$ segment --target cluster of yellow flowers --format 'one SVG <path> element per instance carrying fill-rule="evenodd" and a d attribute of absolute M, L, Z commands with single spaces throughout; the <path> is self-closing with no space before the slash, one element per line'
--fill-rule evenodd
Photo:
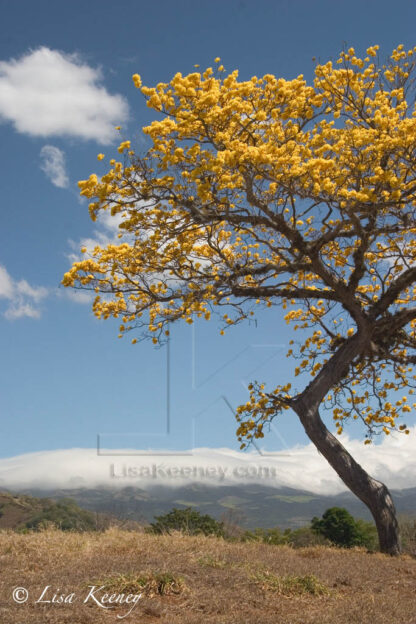
<path fill-rule="evenodd" d="M 129 140 L 122 141 L 117 150 L 127 161 L 110 160 L 110 169 L 99 179 L 96 173 L 79 182 L 81 195 L 93 199 L 89 207 L 92 220 L 103 210 L 121 216 L 119 239 L 126 236 L 126 242 L 96 248 L 64 275 L 65 286 L 82 286 L 97 291 L 93 309 L 98 318 L 121 317 L 120 335 L 138 326 L 144 313 L 148 315 L 147 326 L 154 343 L 166 334 L 166 324 L 181 318 L 192 324 L 194 316 L 209 319 L 214 306 L 230 304 L 238 313 L 232 318 L 224 314 L 224 326 L 233 325 L 254 312 L 245 312 L 236 302 L 248 299 L 270 306 L 278 299 L 286 311 L 286 321 L 298 329 L 313 331 L 295 353 L 292 347 L 287 354 L 301 359 L 294 375 L 308 373 L 315 378 L 339 345 L 355 336 L 357 315 L 371 313 L 416 258 L 414 210 L 416 206 L 416 169 L 414 162 L 416 115 L 406 100 L 406 86 L 415 63 L 416 48 L 406 51 L 399 45 L 386 66 L 377 65 L 378 46 L 371 46 L 363 59 L 351 48 L 343 52 L 337 61 L 316 66 L 313 85 L 308 85 L 302 75 L 290 81 L 269 74 L 240 82 L 237 69 L 227 75 L 218 57 L 216 67 L 184 75 L 177 73 L 170 82 L 147 88 L 136 73 L 133 82 L 160 117 L 142 130 L 153 143 L 145 157 L 137 158 Z M 339 433 L 346 418 L 361 418 L 369 426 L 381 425 L 388 434 L 398 417 L 411 409 L 404 398 L 391 402 L 385 400 L 386 382 L 394 393 L 409 384 L 406 347 L 396 341 L 390 351 L 395 361 L 393 383 L 383 378 L 390 370 L 379 355 L 371 369 L 369 357 L 350 370 L 349 385 L 365 386 L 371 370 L 372 392 L 352 390 L 345 399 L 345 386 L 335 388 L 326 402 L 332 409 Z M 241 437 L 260 434 L 263 422 L 289 403 L 286 385 L 271 393 L 273 400 L 253 389 L 252 400 L 239 413 L 250 411 L 248 422 L 239 424 Z M 406 283 L 389 302 L 388 310 L 396 313 L 415 301 L 416 288 Z M 415 322 L 411 322 L 407 339 L 416 340 Z M 371 401 L 374 395 L 379 403 L 374 408 Z"/>

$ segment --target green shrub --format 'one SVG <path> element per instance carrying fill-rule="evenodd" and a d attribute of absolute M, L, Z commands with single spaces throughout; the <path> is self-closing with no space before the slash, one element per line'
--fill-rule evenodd
<path fill-rule="evenodd" d="M 167 514 L 155 517 L 156 522 L 151 524 L 147 531 L 151 533 L 160 534 L 169 534 L 174 530 L 183 532 L 189 535 L 195 535 L 200 534 L 222 536 L 224 535 L 224 530 L 223 523 L 216 520 L 208 515 L 201 515 L 200 512 L 189 507 L 185 509 L 174 509 Z"/>
<path fill-rule="evenodd" d="M 377 551 L 379 548 L 379 540 L 377 530 L 375 524 L 371 522 L 367 522 L 361 519 L 356 519 L 356 524 L 359 536 L 357 545 L 363 546 L 372 551 Z"/>
<path fill-rule="evenodd" d="M 314 517 L 311 524 L 312 531 L 326 538 L 336 545 L 348 548 L 355 546 L 364 546 L 372 550 L 376 550 L 378 541 L 376 529 L 373 524 L 360 520 L 355 520 L 351 514 L 344 508 L 337 507 L 333 507 L 326 510 L 321 519 Z"/>

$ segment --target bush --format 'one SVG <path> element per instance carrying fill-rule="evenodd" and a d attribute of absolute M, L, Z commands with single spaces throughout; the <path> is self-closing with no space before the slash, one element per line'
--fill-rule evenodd
<path fill-rule="evenodd" d="M 351 514 L 344 508 L 337 507 L 333 507 L 326 510 L 321 519 L 314 517 L 311 524 L 312 531 L 326 538 L 336 545 L 348 548 L 355 546 L 364 546 L 372 550 L 376 550 L 378 541 L 375 526 L 371 523 L 366 522 L 362 520 L 355 520 Z"/>
<path fill-rule="evenodd" d="M 47 501 L 42 511 L 25 523 L 21 530 L 39 530 L 53 526 L 64 531 L 70 530 L 79 531 L 92 531 L 96 530 L 96 523 L 94 513 L 81 509 L 73 500 L 66 500 L 57 502 L 51 501 Z"/>
<path fill-rule="evenodd" d="M 359 541 L 358 545 L 366 547 L 369 551 L 375 551 L 379 550 L 379 540 L 377 530 L 375 524 L 371 522 L 367 522 L 361 519 L 356 519 L 356 523 L 359 537 Z"/>
<path fill-rule="evenodd" d="M 224 536 L 224 528 L 223 523 L 217 521 L 209 515 L 201 515 L 200 512 L 189 507 L 185 509 L 174 509 L 167 514 L 155 517 L 156 522 L 151 524 L 147 530 L 151 533 L 160 534 L 169 534 L 174 530 L 183 532 L 189 535 L 195 535 L 200 534 L 209 535 Z"/>

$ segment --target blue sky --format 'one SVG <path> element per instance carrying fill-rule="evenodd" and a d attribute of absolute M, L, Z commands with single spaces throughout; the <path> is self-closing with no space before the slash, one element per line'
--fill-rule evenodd
<path fill-rule="evenodd" d="M 170 350 L 170 436 L 166 435 L 167 403 L 167 353 L 146 342 L 133 347 L 129 339 L 117 340 L 117 322 L 98 322 L 92 314 L 88 303 L 58 285 L 85 238 L 104 239 L 113 233 L 108 223 L 94 224 L 88 218 L 87 203 L 79 200 L 77 180 L 106 171 L 95 157 L 100 151 L 111 157 L 120 141 L 114 126 L 122 124 L 122 136 L 140 142 L 140 129 L 153 117 L 130 78 L 137 71 L 147 86 L 170 79 L 177 71 L 190 72 L 196 62 L 204 69 L 219 55 L 228 71 L 238 68 L 242 79 L 271 72 L 289 79 L 301 73 L 311 80 L 315 57 L 322 61 L 337 57 L 344 43 L 360 52 L 377 42 L 386 56 L 399 42 L 410 48 L 415 45 L 416 4 L 410 0 L 386 1 L 221 0 L 158 2 L 123 0 L 116 4 L 107 0 L 85 2 L 0 0 L 3 33 L 0 39 L 0 173 L 2 189 L 0 247 L 0 458 L 52 449 L 93 448 L 99 434 L 102 445 L 111 448 L 154 448 L 185 449 L 195 446 L 238 448 L 231 408 L 247 400 L 246 385 L 254 378 L 274 384 L 291 380 L 291 366 L 284 356 L 291 334 L 275 309 L 259 314 L 256 323 L 240 325 L 221 338 L 215 321 L 173 326 Z M 296 418 L 287 412 L 261 445 L 273 452 L 308 442 Z M 352 437 L 364 437 L 364 432 L 351 426 Z"/>

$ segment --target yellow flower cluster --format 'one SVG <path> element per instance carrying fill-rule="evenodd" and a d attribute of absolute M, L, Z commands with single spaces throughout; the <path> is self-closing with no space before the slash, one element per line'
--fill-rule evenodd
<path fill-rule="evenodd" d="M 224 329 L 255 313 L 237 303 L 248 300 L 268 306 L 281 302 L 287 322 L 308 333 L 302 344 L 287 353 L 300 360 L 294 374 L 318 377 L 337 349 L 361 335 L 364 321 L 370 318 L 376 336 L 349 369 L 342 384 L 333 389 L 324 402 L 333 413 L 338 433 L 347 418 L 360 418 L 369 429 L 380 427 L 386 434 L 395 427 L 396 419 L 412 409 L 403 398 L 387 401 L 387 389 L 392 396 L 413 382 L 408 363 L 409 349 L 416 339 L 416 320 L 404 314 L 416 300 L 415 282 L 403 280 L 416 260 L 416 171 L 414 163 L 416 111 L 406 99 L 416 52 L 397 47 L 384 67 L 377 64 L 378 46 L 370 46 L 363 59 L 351 48 L 341 53 L 336 62 L 316 65 L 314 83 L 309 85 L 301 74 L 290 81 L 270 74 L 240 81 L 237 69 L 227 75 L 217 56 L 214 69 L 175 75 L 170 82 L 145 87 L 137 73 L 132 80 L 159 117 L 142 129 L 152 144 L 145 157 L 137 158 L 128 139 L 117 147 L 127 162 L 110 161 L 110 170 L 99 179 L 96 173 L 79 182 L 80 194 L 93 200 L 88 207 L 93 220 L 104 210 L 120 217 L 119 237 L 126 241 L 97 248 L 65 274 L 64 285 L 89 287 L 97 293 L 93 308 L 98 318 L 121 317 L 120 335 L 144 324 L 155 344 L 166 334 L 165 326 L 181 318 L 191 325 L 194 317 L 209 319 L 216 306 L 231 305 L 235 316 L 223 315 Z M 290 403 L 286 385 L 269 395 L 259 391 L 239 414 L 250 412 L 247 422 L 240 421 L 240 437 L 261 436 L 261 425 Z M 408 320 L 393 331 L 388 314 Z"/>

